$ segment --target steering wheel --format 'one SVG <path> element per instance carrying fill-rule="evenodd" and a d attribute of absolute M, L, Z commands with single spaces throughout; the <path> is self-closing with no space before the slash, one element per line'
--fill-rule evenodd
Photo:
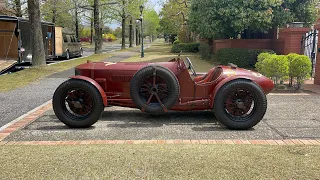
<path fill-rule="evenodd" d="M 188 57 L 185 59 L 187 59 L 189 67 L 187 68 L 190 69 L 192 72 L 194 77 L 195 76 L 196 78 L 197 75 L 192 63 L 190 59 Z"/>

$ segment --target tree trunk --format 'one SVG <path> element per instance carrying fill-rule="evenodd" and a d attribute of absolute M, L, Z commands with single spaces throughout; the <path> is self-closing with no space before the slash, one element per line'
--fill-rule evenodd
<path fill-rule="evenodd" d="M 28 0 L 28 8 L 30 27 L 30 35 L 32 54 L 32 65 L 35 66 L 46 65 L 46 60 L 44 47 L 42 31 L 42 26 L 40 16 L 40 10 L 39 1 L 37 0 Z"/>
<path fill-rule="evenodd" d="M 133 27 L 132 22 L 133 24 L 132 20 L 132 16 L 130 20 L 129 31 L 129 47 L 133 47 Z"/>
<path fill-rule="evenodd" d="M 89 43 L 93 44 L 94 40 L 94 25 L 93 16 L 91 19 L 91 27 L 90 34 L 91 42 Z"/>
<path fill-rule="evenodd" d="M 76 32 L 76 36 L 79 40 L 79 26 L 78 11 L 78 6 L 75 0 L 75 24 Z"/>
<path fill-rule="evenodd" d="M 136 27 L 136 46 L 140 45 L 139 44 L 139 36 L 138 27 Z"/>
<path fill-rule="evenodd" d="M 123 4 L 122 9 L 123 13 L 122 11 L 122 44 L 121 49 L 125 49 L 126 48 L 125 45 L 125 36 L 126 20 L 126 14 L 125 10 L 126 0 L 123 0 Z"/>
<path fill-rule="evenodd" d="M 56 22 L 57 10 L 56 4 L 56 0 L 53 0 L 53 4 L 52 11 L 53 14 L 52 19 L 52 23 L 55 23 Z"/>
<path fill-rule="evenodd" d="M 94 22 L 95 34 L 94 38 L 95 36 L 95 54 L 101 54 L 102 52 L 102 37 L 100 25 L 99 10 L 99 0 L 94 0 Z"/>
<path fill-rule="evenodd" d="M 16 13 L 15 15 L 18 17 L 22 17 L 21 2 L 20 0 L 14 0 Z"/>

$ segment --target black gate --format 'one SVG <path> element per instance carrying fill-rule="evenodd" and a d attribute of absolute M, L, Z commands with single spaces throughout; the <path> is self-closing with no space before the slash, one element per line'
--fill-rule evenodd
<path fill-rule="evenodd" d="M 303 36 L 301 42 L 301 54 L 303 54 L 309 57 L 312 63 L 312 73 L 311 71 L 312 77 L 314 76 L 316 60 L 318 39 L 318 30 L 315 29 L 315 30 L 309 32 L 304 35 Z"/>

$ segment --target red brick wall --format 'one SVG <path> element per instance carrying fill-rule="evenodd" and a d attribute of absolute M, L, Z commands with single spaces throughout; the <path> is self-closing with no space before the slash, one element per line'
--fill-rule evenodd
<path fill-rule="evenodd" d="M 279 39 L 284 40 L 285 40 L 284 49 L 283 55 L 284 54 L 296 53 L 300 54 L 301 52 L 301 44 L 302 36 L 304 35 L 312 29 L 309 28 L 286 28 L 279 31 Z"/>

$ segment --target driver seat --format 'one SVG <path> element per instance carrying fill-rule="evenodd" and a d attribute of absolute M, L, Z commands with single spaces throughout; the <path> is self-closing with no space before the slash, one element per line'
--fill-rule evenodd
<path fill-rule="evenodd" d="M 195 76 L 194 80 L 197 84 L 201 84 L 214 81 L 215 80 L 219 78 L 223 71 L 224 70 L 220 67 L 215 67 L 217 68 L 211 68 L 213 69 L 209 70 L 207 74 L 202 76 L 196 77 Z"/>

